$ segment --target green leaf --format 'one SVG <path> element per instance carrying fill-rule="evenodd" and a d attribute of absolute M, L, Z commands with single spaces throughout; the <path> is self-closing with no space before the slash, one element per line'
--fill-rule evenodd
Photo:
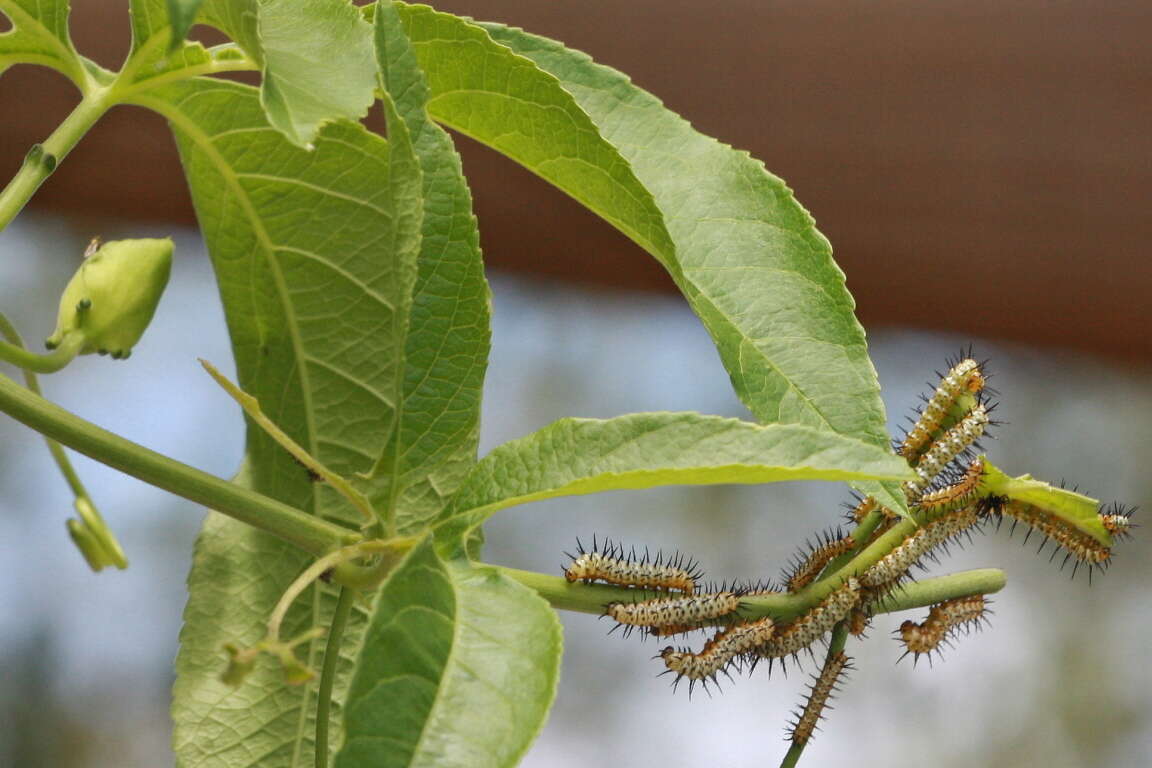
<path fill-rule="evenodd" d="M 174 48 L 178 46 L 183 42 L 194 23 L 203 0 L 167 0 L 168 13 L 172 27 L 172 39 L 170 46 Z"/>
<path fill-rule="evenodd" d="M 392 472 L 396 479 L 393 496 L 408 521 L 427 521 L 442 509 L 476 461 L 482 387 L 490 345 L 490 293 L 485 277 L 470 193 L 450 136 L 428 118 L 425 108 L 428 90 L 393 8 L 386 4 L 376 16 L 376 45 L 382 80 L 410 134 L 422 168 L 424 209 L 422 244 L 405 351 L 406 374 Z"/>
<path fill-rule="evenodd" d="M 390 144 L 355 124 L 327 125 L 311 153 L 293 146 L 268 124 L 254 89 L 225 81 L 197 80 L 173 83 L 136 98 L 167 118 L 175 133 L 200 223 L 218 276 L 241 385 L 285 432 L 331 469 L 346 476 L 373 469 L 394 426 L 403 381 L 404 330 L 419 245 L 422 203 L 419 167 L 402 122 L 390 126 Z M 311 752 L 313 700 L 309 688 L 286 694 L 256 696 L 235 709 L 204 710 L 203 719 L 184 728 L 189 737 L 179 758 L 191 767 L 210 754 L 218 765 L 300 766 Z M 247 548 L 232 548 L 221 534 L 202 543 L 203 556 L 237 575 L 236 618 L 204 622 L 199 631 L 211 637 L 181 650 L 183 668 L 205 668 L 215 663 L 214 650 L 250 623 L 265 620 L 269 595 L 277 594 L 288 584 L 278 557 L 299 571 L 301 558 L 270 551 L 263 537 Z M 358 524 L 356 512 L 329 488 L 312 484 L 303 468 L 259 429 L 248 429 L 253 488 L 322 517 Z M 215 694 L 203 675 L 198 683 L 181 683 L 177 710 Z M 301 625 L 323 625 L 331 604 L 326 587 L 306 610 Z M 244 741 L 256 723 L 269 728 L 267 747 L 257 753 Z M 343 651 L 354 656 L 359 623 L 352 617 Z M 193 601 L 210 580 L 193 573 Z M 314 641 L 306 651 L 314 658 L 320 643 Z M 385 500 L 371 498 L 379 511 Z"/>
<path fill-rule="evenodd" d="M 612 223 L 662 262 L 712 335 L 737 392 L 758 420 L 768 423 L 797 423 L 837 432 L 880 446 L 889 444 L 878 384 L 843 276 L 831 257 L 830 247 L 786 185 L 749 156 L 695 132 L 690 125 L 618 73 L 556 43 L 497 25 L 478 25 L 419 6 L 402 7 L 405 24 L 433 92 L 429 109 L 434 118 L 497 149 L 542 176 Z"/>
<path fill-rule="evenodd" d="M 263 58 L 257 31 L 258 0 L 204 0 L 200 13 L 199 22 L 216 28 L 221 31 L 237 44 L 257 63 L 263 64 Z"/>
<path fill-rule="evenodd" d="M 0 13 L 11 22 L 13 28 L 0 35 L 0 75 L 11 65 L 22 63 L 38 64 L 58 70 L 79 86 L 85 81 L 84 66 L 71 41 L 68 28 L 69 5 L 68 0 L 0 0 Z"/>
<path fill-rule="evenodd" d="M 1032 505 L 1066 522 L 1091 536 L 1106 546 L 1112 546 L 1111 534 L 1104 527 L 1099 514 L 1100 501 L 1065 488 L 1055 487 L 1045 482 L 1034 479 L 1028 474 L 1012 478 L 995 466 L 985 461 L 983 484 L 992 494 L 1009 498 Z"/>
<path fill-rule="evenodd" d="M 373 469 L 393 425 L 400 393 L 407 309 L 416 268 L 422 205 L 420 172 L 403 124 L 392 126 L 392 146 L 357 125 L 342 123 L 326 127 L 312 153 L 293 147 L 268 125 L 253 89 L 229 82 L 200 80 L 173 84 L 139 99 L 168 119 L 175 132 L 199 218 L 218 277 L 242 387 L 289 436 L 334 471 L 346 476 Z M 358 522 L 346 503 L 328 489 L 312 487 L 305 472 L 258 429 L 249 434 L 255 488 L 300 507 L 313 507 L 322 516 Z"/>
<path fill-rule="evenodd" d="M 198 538 L 188 583 L 189 599 L 185 609 L 173 691 L 174 750 L 181 768 L 300 767 L 312 766 L 315 696 L 312 686 L 287 686 L 281 666 L 263 656 L 238 688 L 221 682 L 227 660 L 222 648 L 225 641 L 249 646 L 264 637 L 266 621 L 286 585 L 309 563 L 307 555 L 264 532 L 216 513 L 210 513 Z M 295 636 L 316 625 L 328 625 L 335 605 L 335 590 L 319 583 L 303 595 L 287 616 L 283 627 L 284 637 Z M 335 690 L 345 692 L 367 614 L 363 606 L 357 606 L 345 631 L 342 655 Z M 320 667 L 323 640 L 310 645 L 300 659 L 314 668 Z M 339 697 L 334 704 L 334 712 L 339 712 Z"/>
<path fill-rule="evenodd" d="M 444 514 L 445 531 L 455 535 L 481 522 L 498 510 L 509 506 L 558 496 L 660 486 L 729 483 L 753 484 L 793 480 L 904 479 L 914 476 L 903 460 L 869 444 L 837 434 L 799 425 L 760 425 L 733 419 L 689 413 L 640 413 L 607 420 L 564 419 L 530 435 L 502 445 L 481 460 Z"/>
<path fill-rule="evenodd" d="M 541 729 L 556 691 L 562 645 L 561 627 L 552 609 L 531 591 L 488 568 L 471 568 L 461 563 L 443 564 L 427 541 L 409 554 L 380 592 L 349 694 L 345 717 L 346 741 L 335 762 L 336 768 L 372 768 L 424 766 L 439 768 L 496 768 L 515 765 Z"/>
<path fill-rule="evenodd" d="M 343 0 L 262 0 L 258 6 L 258 33 L 264 65 L 261 99 L 271 124 L 298 146 L 310 146 L 321 125 L 342 119 L 357 120 L 365 116 L 374 99 L 376 71 L 370 28 L 356 8 Z"/>

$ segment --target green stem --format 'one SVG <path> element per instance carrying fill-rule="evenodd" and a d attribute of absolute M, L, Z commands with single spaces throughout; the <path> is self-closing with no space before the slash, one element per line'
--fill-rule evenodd
<path fill-rule="evenodd" d="M 68 484 L 75 498 L 75 506 L 82 518 L 78 521 L 73 519 L 68 521 L 69 530 L 91 568 L 97 572 L 111 564 L 122 570 L 127 567 L 127 560 L 120 545 L 100 514 L 62 447 L 53 440 L 45 438 L 48 449 L 58 468 Z M 24 342 L 17 330 L 4 314 L 0 311 L 0 334 L 10 342 L 7 346 L 24 352 Z M 31 370 L 25 369 L 23 375 L 26 386 L 30 391 L 38 395 L 42 394 L 36 375 Z"/>
<path fill-rule="evenodd" d="M 894 591 L 876 606 L 875 613 L 897 612 L 922 607 L 953 598 L 999 592 L 1006 584 L 1005 574 L 998 569 L 978 569 L 931 578 L 908 584 Z M 603 614 L 607 604 L 614 602 L 634 602 L 639 592 L 634 589 L 567 581 L 564 577 L 498 566 L 492 566 L 516 581 L 532 589 L 555 608 L 593 614 Z M 781 621 L 790 621 L 823 600 L 824 593 L 805 593 L 776 593 L 746 596 L 742 600 L 741 615 L 749 619 L 771 616 Z"/>
<path fill-rule="evenodd" d="M 36 395 L 5 376 L 0 375 L 0 410 L 42 434 L 94 459 L 151 484 L 271 533 L 315 555 L 323 555 L 333 550 L 360 540 L 359 534 L 337 525 L 309 515 L 288 505 L 221 479 L 158 453 L 101 428 Z"/>
<path fill-rule="evenodd" d="M 339 659 L 339 653 L 343 632 L 355 600 L 356 591 L 346 587 L 341 589 L 328 635 L 325 651 L 324 661 L 317 694 L 317 702 L 315 736 L 315 759 L 314 764 L 316 768 L 328 768 L 329 754 L 329 722 L 331 714 L 331 705 L 332 691 Z"/>
<path fill-rule="evenodd" d="M 375 521 L 377 517 L 370 502 L 365 495 L 356 490 L 344 477 L 329 469 L 294 440 L 269 418 L 264 414 L 257 398 L 245 392 L 223 375 L 208 361 L 200 359 L 201 365 L 224 391 L 236 401 L 251 420 L 309 471 L 327 483 L 350 502 L 361 514 L 367 523 Z"/>
<path fill-rule="evenodd" d="M 301 594 L 326 572 L 333 570 L 339 565 L 364 556 L 390 552 L 393 543 L 385 540 L 372 540 L 358 543 L 330 552 L 313 563 L 292 582 L 282 595 L 270 616 L 267 626 L 267 637 L 276 643 L 280 642 L 280 629 L 290 607 Z M 392 567 L 399 559 L 389 559 L 389 563 Z"/>
<path fill-rule="evenodd" d="M 839 622 L 834 629 L 830 638 L 824 665 L 825 667 L 832 662 L 835 656 L 843 651 L 846 644 L 846 640 L 848 635 L 846 622 Z M 808 742 L 807 740 L 801 742 L 793 741 L 791 746 L 781 763 L 780 768 L 795 768 Z"/>
<path fill-rule="evenodd" d="M 27 155 L 20 169 L 0 194 L 0 231 L 4 230 L 11 221 L 23 208 L 35 192 L 92 126 L 116 102 L 114 86 L 93 86 L 85 92 L 79 104 L 42 144 L 34 145 Z"/>
<path fill-rule="evenodd" d="M 85 342 L 84 333 L 76 332 L 65 335 L 60 346 L 48 354 L 42 355 L 28 351 L 22 344 L 8 343 L 0 340 L 0 359 L 31 372 L 46 374 L 57 372 L 69 364 L 79 353 Z"/>

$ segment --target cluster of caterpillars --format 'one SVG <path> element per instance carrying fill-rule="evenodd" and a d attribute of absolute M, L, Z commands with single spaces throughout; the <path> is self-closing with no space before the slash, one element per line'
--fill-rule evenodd
<path fill-rule="evenodd" d="M 638 630 L 643 635 L 666 637 L 711 629 L 716 632 L 699 648 L 667 646 L 658 655 L 676 685 L 687 678 L 690 693 L 698 682 L 706 689 L 722 674 L 753 669 L 762 661 L 797 659 L 837 627 L 857 637 L 864 636 L 874 609 L 909 577 L 910 570 L 991 521 L 1023 524 L 1049 541 L 1079 568 L 1102 569 L 1110 563 L 1111 549 L 1078 528 L 1032 505 L 993 495 L 983 487 L 985 470 L 978 443 L 993 423 L 984 367 L 967 355 L 953 363 L 916 414 L 910 429 L 895 448 L 917 475 L 902 488 L 917 524 L 881 557 L 854 565 L 856 557 L 901 520 L 870 495 L 856 500 L 847 519 L 855 528 L 849 535 L 837 529 L 821 533 L 785 568 L 779 589 L 767 584 L 703 585 L 700 566 L 684 555 L 642 554 L 609 541 L 573 555 L 564 575 L 571 582 L 601 583 L 633 589 L 636 599 L 608 603 L 604 611 L 626 635 Z M 973 594 L 934 604 L 922 622 L 905 621 L 896 633 L 908 656 L 930 658 L 959 634 L 984 625 L 990 612 L 984 595 Z M 789 731 L 789 739 L 801 747 L 809 740 L 851 660 L 839 647 L 831 649 Z M 767 616 L 749 616 L 745 597 L 768 593 L 800 593 L 814 586 L 820 596 L 805 612 L 784 623 Z M 1128 536 L 1130 511 L 1115 505 L 1099 510 L 1101 525 L 1116 538 Z"/>

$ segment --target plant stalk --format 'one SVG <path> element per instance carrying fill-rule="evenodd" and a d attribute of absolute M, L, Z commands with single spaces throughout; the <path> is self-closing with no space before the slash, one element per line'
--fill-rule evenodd
<path fill-rule="evenodd" d="M 876 605 L 874 613 L 890 613 L 919 608 L 954 598 L 998 592 L 1006 585 L 1006 577 L 1002 570 L 989 568 L 965 571 L 926 579 L 901 586 Z M 644 592 L 627 588 L 567 581 L 564 577 L 498 566 L 491 566 L 516 581 L 532 589 L 557 609 L 602 615 L 610 602 L 635 602 Z M 768 616 L 783 622 L 791 620 L 818 604 L 825 595 L 803 591 L 798 593 L 775 593 L 744 596 L 740 615 L 750 620 Z"/>
<path fill-rule="evenodd" d="M 340 591 L 332 622 L 328 634 L 320 680 L 318 688 L 315 733 L 315 756 L 314 765 L 318 768 L 329 768 L 329 722 L 331 715 L 331 706 L 332 690 L 336 674 L 342 636 L 350 613 L 355 601 L 356 591 L 345 586 Z"/>
<path fill-rule="evenodd" d="M 87 91 L 77 106 L 43 143 L 34 145 L 26 156 L 20 169 L 0 194 L 0 231 L 4 230 L 12 220 L 24 207 L 36 191 L 99 118 L 116 102 L 114 86 L 94 86 Z"/>
<path fill-rule="evenodd" d="M 153 485 L 271 533 L 314 555 L 321 556 L 362 539 L 358 533 L 310 515 L 279 501 L 231 483 L 151 450 L 91 423 L 31 392 L 5 376 L 0 375 L 0 410 L 45 436 L 105 464 Z"/>

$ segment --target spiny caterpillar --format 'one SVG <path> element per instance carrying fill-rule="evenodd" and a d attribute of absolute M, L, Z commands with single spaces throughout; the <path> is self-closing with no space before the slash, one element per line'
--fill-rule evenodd
<path fill-rule="evenodd" d="M 903 575 L 927 553 L 976 524 L 979 520 L 975 505 L 947 513 L 941 517 L 919 528 L 888 554 L 865 571 L 860 578 L 860 583 L 867 587 L 876 587 L 893 583 Z"/>
<path fill-rule="evenodd" d="M 860 582 L 855 578 L 850 577 L 841 586 L 831 593 L 819 604 L 787 626 L 778 630 L 775 636 L 767 643 L 754 649 L 757 656 L 772 659 L 795 655 L 800 651 L 808 648 L 848 615 L 858 602 L 860 594 Z"/>
<path fill-rule="evenodd" d="M 955 425 L 948 430 L 935 441 L 914 467 L 917 479 L 904 483 L 905 492 L 911 502 L 919 499 L 930 484 L 944 469 L 981 437 L 989 423 L 988 411 L 983 404 L 977 404 Z"/>
<path fill-rule="evenodd" d="M 898 453 L 907 458 L 910 464 L 915 464 L 918 457 L 925 451 L 933 436 L 942 426 L 950 410 L 962 393 L 967 392 L 974 394 L 978 393 L 984 388 L 985 379 L 978 364 L 969 357 L 958 362 L 941 381 L 932 397 L 928 400 L 918 418 L 898 449 Z"/>
<path fill-rule="evenodd" d="M 652 559 L 647 552 L 639 560 L 633 547 L 630 557 L 625 557 L 623 546 L 606 540 L 601 549 L 594 538 L 592 550 L 585 551 L 578 539 L 578 552 L 576 556 L 566 553 L 573 562 L 565 570 L 565 578 L 570 582 L 580 581 L 589 582 L 600 581 L 615 585 L 654 590 L 676 590 L 692 595 L 702 574 L 696 562 L 678 553 L 666 559 L 661 551 Z"/>
<path fill-rule="evenodd" d="M 612 603 L 607 606 L 605 614 L 615 620 L 619 625 L 649 627 L 689 626 L 716 619 L 739 611 L 742 593 L 725 591 L 716 593 L 679 597 L 663 597 L 632 603 Z"/>
<path fill-rule="evenodd" d="M 807 555 L 795 557 L 793 562 L 782 576 L 789 591 L 796 592 L 814 581 L 820 574 L 828 563 L 840 555 L 851 551 L 855 546 L 855 540 L 850 536 L 845 536 L 838 531 L 821 534 L 815 546 L 809 543 L 809 551 Z"/>
<path fill-rule="evenodd" d="M 663 674 L 675 673 L 674 688 L 682 678 L 690 679 L 690 693 L 695 681 L 711 679 L 714 683 L 716 674 L 724 671 L 733 660 L 768 642 L 774 634 L 775 626 L 771 618 L 765 617 L 758 620 L 732 626 L 721 631 L 708 641 L 699 653 L 693 653 L 687 648 L 676 649 L 669 645 L 659 654 L 668 670 Z"/>
<path fill-rule="evenodd" d="M 789 737 L 793 743 L 804 745 L 810 741 L 824 712 L 827 703 L 833 693 L 839 690 L 837 687 L 841 674 L 846 670 L 852 669 L 849 658 L 842 650 L 829 657 L 818 676 L 813 676 L 814 681 L 804 706 L 789 729 Z"/>
<path fill-rule="evenodd" d="M 848 634 L 863 638 L 874 613 L 891 612 L 932 595 L 956 594 L 960 581 L 943 580 L 928 588 L 892 593 L 914 566 L 993 517 L 1013 517 L 1061 544 L 1077 561 L 1098 569 L 1107 566 L 1112 551 L 1084 530 L 1041 507 L 995 495 L 1003 491 L 1044 505 L 1046 492 L 1037 485 L 1015 482 L 974 454 L 974 446 L 993 422 L 982 367 L 966 356 L 950 369 L 899 450 L 916 477 L 902 486 L 913 525 L 882 504 L 889 490 L 859 497 L 849 506 L 854 533 L 824 532 L 784 569 L 784 593 L 767 584 L 703 584 L 696 563 L 677 558 L 625 558 L 622 546 L 609 544 L 576 558 L 566 573 L 567 580 L 604 581 L 635 590 L 635 603 L 616 591 L 605 611 L 626 634 L 638 626 L 645 635 L 664 637 L 721 627 L 701 649 L 668 645 L 658 654 L 675 687 L 685 678 L 704 687 L 735 669 L 750 672 L 765 658 L 771 666 L 806 651 L 815 658 L 812 646 L 833 631 L 828 658 L 790 729 L 793 757 L 809 741 L 849 660 L 842 649 Z M 903 621 L 898 632 L 907 654 L 932 656 L 959 631 L 981 623 L 989 611 L 982 594 L 938 602 L 921 622 Z M 1131 535 L 1129 513 L 1117 505 L 1098 509 L 1100 527 L 1117 537 Z M 971 578 L 989 592 L 999 588 L 985 573 Z M 775 593 L 776 597 L 752 598 L 753 594 Z"/>
<path fill-rule="evenodd" d="M 962 477 L 955 483 L 925 494 L 920 498 L 918 505 L 921 510 L 933 512 L 949 506 L 961 504 L 971 500 L 978 492 L 984 471 L 984 463 L 981 457 L 976 457 L 970 464 Z"/>
<path fill-rule="evenodd" d="M 1067 522 L 1027 503 L 1001 497 L 990 499 L 986 507 L 991 514 L 1013 517 L 1014 521 L 1023 522 L 1032 528 L 1025 540 L 1025 544 L 1033 530 L 1043 534 L 1045 538 L 1037 552 L 1041 552 L 1049 539 L 1055 542 L 1067 552 L 1062 568 L 1069 558 L 1075 558 L 1076 562 L 1073 569 L 1073 577 L 1081 564 L 1089 565 L 1090 569 L 1107 569 L 1111 555 L 1111 548 L 1106 546 L 1087 533 Z M 1100 515 L 1106 530 L 1110 524 L 1119 531 L 1127 532 L 1126 524 L 1119 523 L 1121 518 L 1128 519 L 1121 513 L 1112 513 L 1111 516 Z M 1055 556 L 1057 550 L 1054 550 L 1050 560 Z"/>
<path fill-rule="evenodd" d="M 957 629 L 978 623 L 985 618 L 987 601 L 982 594 L 966 597 L 958 598 L 934 605 L 923 623 L 918 623 L 908 620 L 902 623 L 899 632 L 906 649 L 905 654 L 913 654 L 916 661 L 922 654 L 930 654 Z"/>

